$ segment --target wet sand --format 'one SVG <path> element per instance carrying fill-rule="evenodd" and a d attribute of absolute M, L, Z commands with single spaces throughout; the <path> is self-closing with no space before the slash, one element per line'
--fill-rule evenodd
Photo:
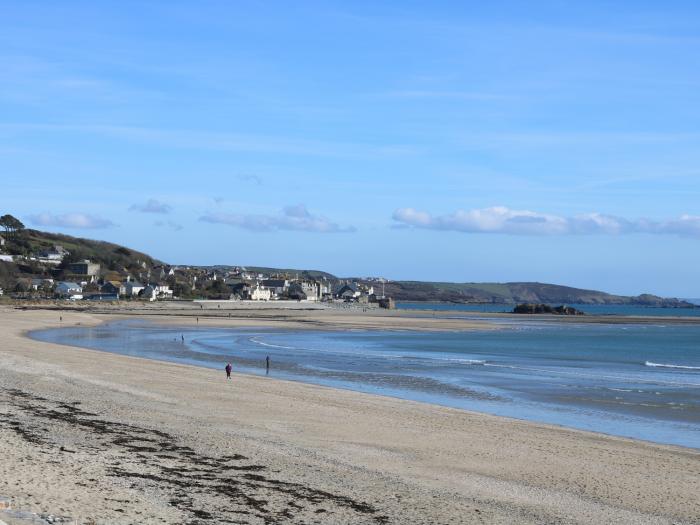
<path fill-rule="evenodd" d="M 240 374 L 226 382 L 223 372 L 43 343 L 24 337 L 27 330 L 64 325 L 91 324 L 113 319 L 114 315 L 67 311 L 0 309 L 0 496 L 10 496 L 14 507 L 72 517 L 86 523 L 277 523 L 697 523 L 700 516 L 700 452 L 394 399 Z M 291 312 L 245 312 L 232 319 L 219 311 L 200 316 L 200 323 L 213 326 L 261 326 L 331 328 L 465 329 L 482 327 L 478 322 L 358 312 L 300 310 Z M 154 315 L 130 312 L 150 320 L 197 323 L 195 310 L 164 317 L 163 310 L 153 309 Z"/>

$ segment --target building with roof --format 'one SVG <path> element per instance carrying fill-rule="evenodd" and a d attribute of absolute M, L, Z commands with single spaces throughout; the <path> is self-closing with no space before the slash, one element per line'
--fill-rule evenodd
<path fill-rule="evenodd" d="M 58 297 L 68 299 L 74 299 L 74 300 L 83 298 L 82 291 L 83 293 L 82 286 L 74 282 L 63 281 L 58 284 L 55 289 L 55 292 Z"/>
<path fill-rule="evenodd" d="M 72 263 L 68 265 L 67 270 L 72 274 L 84 276 L 95 276 L 99 275 L 100 269 L 100 264 L 96 263 L 92 263 L 91 261 L 86 259 L 80 262 Z"/>
<path fill-rule="evenodd" d="M 125 294 L 130 297 L 134 297 L 138 296 L 141 291 L 146 287 L 138 281 L 132 281 L 130 280 L 124 284 Z"/>

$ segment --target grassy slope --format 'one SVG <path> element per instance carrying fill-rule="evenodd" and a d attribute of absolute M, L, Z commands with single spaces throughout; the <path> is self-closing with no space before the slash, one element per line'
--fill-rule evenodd
<path fill-rule="evenodd" d="M 160 262 L 146 254 L 108 242 L 74 237 L 67 235 L 43 232 L 35 230 L 25 230 L 23 237 L 23 243 L 32 254 L 59 244 L 71 253 L 70 260 L 89 259 L 100 264 L 106 269 L 118 270 L 139 268 L 143 262 L 150 267 Z"/>
<path fill-rule="evenodd" d="M 400 301 L 441 301 L 479 303 L 502 303 L 507 304 L 527 302 L 531 303 L 590 304 L 641 304 L 659 306 L 688 306 L 686 304 L 674 299 L 666 299 L 648 294 L 632 297 L 615 295 L 593 290 L 588 290 L 550 284 L 529 282 L 499 283 L 460 283 L 405 281 L 393 281 L 385 284 L 386 294 Z"/>

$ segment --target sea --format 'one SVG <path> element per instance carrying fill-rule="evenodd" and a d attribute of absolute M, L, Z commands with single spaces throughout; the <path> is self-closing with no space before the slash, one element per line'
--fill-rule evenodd
<path fill-rule="evenodd" d="M 222 370 L 229 361 L 237 372 L 266 375 L 265 358 L 270 356 L 270 377 L 298 381 L 394 397 L 663 443 L 700 448 L 700 325 L 665 325 L 662 320 L 651 324 L 579 324 L 498 319 L 498 330 L 432 332 L 364 330 L 336 331 L 185 327 L 161 326 L 138 320 L 116 321 L 94 327 L 69 327 L 36 331 L 29 335 L 37 340 Z"/>
<path fill-rule="evenodd" d="M 579 304 L 566 304 L 589 315 L 643 316 L 664 317 L 700 317 L 700 299 L 685 299 L 690 302 L 699 306 L 695 308 L 669 308 L 634 305 L 627 305 Z M 430 310 L 442 312 L 502 313 L 512 313 L 515 304 L 470 304 L 435 302 L 397 302 L 396 307 L 400 309 L 413 310 Z M 562 303 L 558 303 L 551 306 L 557 306 Z"/>

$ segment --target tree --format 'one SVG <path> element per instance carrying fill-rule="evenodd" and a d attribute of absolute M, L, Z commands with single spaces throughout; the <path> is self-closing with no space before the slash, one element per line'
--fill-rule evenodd
<path fill-rule="evenodd" d="M 191 288 L 185 283 L 180 282 L 176 282 L 171 285 L 175 297 L 180 298 L 187 297 L 191 295 Z"/>
<path fill-rule="evenodd" d="M 79 249 L 73 250 L 63 258 L 61 262 L 58 266 L 59 269 L 66 269 L 69 265 L 73 263 L 80 262 L 88 258 L 85 252 Z"/>
<path fill-rule="evenodd" d="M 212 283 L 206 288 L 205 293 L 206 296 L 212 298 L 228 298 L 231 292 L 230 288 L 221 280 L 217 280 Z"/>
<path fill-rule="evenodd" d="M 0 217 L 0 227 L 2 227 L 10 238 L 14 239 L 19 231 L 23 230 L 25 226 L 20 220 L 9 214 L 6 214 Z"/>

